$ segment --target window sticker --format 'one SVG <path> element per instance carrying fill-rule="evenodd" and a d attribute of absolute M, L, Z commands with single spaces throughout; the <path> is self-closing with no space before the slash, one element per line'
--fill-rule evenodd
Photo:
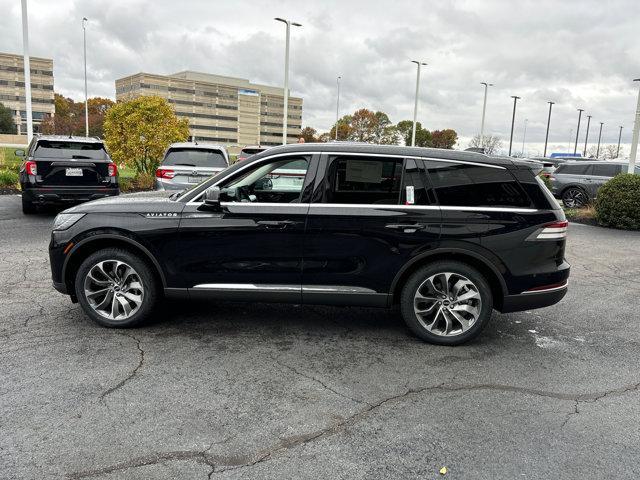
<path fill-rule="evenodd" d="M 371 161 L 351 160 L 346 163 L 346 173 L 345 180 L 348 182 L 371 183 L 382 183 L 382 172 L 383 162 Z"/>
<path fill-rule="evenodd" d="M 406 205 L 413 205 L 415 202 L 414 186 L 406 186 Z"/>

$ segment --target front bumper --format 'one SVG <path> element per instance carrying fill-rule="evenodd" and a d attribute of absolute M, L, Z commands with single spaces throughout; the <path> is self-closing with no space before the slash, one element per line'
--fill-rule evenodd
<path fill-rule="evenodd" d="M 22 195 L 25 200 L 38 204 L 68 204 L 81 203 L 106 197 L 119 195 L 120 191 L 118 187 L 45 187 L 38 188 L 28 188 L 23 190 Z"/>

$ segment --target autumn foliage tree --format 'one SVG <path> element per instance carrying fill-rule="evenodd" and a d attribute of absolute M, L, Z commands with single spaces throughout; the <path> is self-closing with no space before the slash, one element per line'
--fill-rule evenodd
<path fill-rule="evenodd" d="M 55 115 L 45 119 L 42 124 L 42 131 L 46 134 L 71 135 L 85 135 L 85 109 L 84 102 L 76 102 L 72 99 L 68 98 L 56 93 L 54 96 L 54 101 Z M 107 98 L 98 97 L 88 98 L 89 136 L 103 137 L 104 134 L 103 129 L 104 118 L 107 111 L 115 102 Z"/>
<path fill-rule="evenodd" d="M 179 119 L 166 99 L 155 96 L 143 96 L 129 101 L 117 103 L 107 111 L 104 124 L 105 143 L 113 159 L 118 163 L 133 167 L 138 174 L 151 174 L 156 170 L 168 146 L 174 142 L 186 141 L 189 136 L 189 128 L 187 119 Z"/>

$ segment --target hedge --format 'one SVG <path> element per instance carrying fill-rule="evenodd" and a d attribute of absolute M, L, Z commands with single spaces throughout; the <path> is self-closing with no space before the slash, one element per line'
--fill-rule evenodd
<path fill-rule="evenodd" d="M 599 224 L 603 226 L 625 229 L 636 230 L 640 230 L 640 175 L 628 174 L 620 174 L 611 179 L 599 189 L 595 205 L 596 211 L 596 218 Z"/>

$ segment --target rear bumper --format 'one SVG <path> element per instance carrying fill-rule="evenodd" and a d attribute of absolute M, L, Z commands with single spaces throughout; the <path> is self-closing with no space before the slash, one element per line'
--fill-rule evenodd
<path fill-rule="evenodd" d="M 23 189 L 22 195 L 25 200 L 38 204 L 63 204 L 80 203 L 106 197 L 119 195 L 120 191 L 118 187 L 113 188 L 111 187 L 43 187 L 39 188 L 29 188 Z"/>
<path fill-rule="evenodd" d="M 568 288 L 568 282 L 566 279 L 562 285 L 543 290 L 531 290 L 515 295 L 508 295 L 504 297 L 502 307 L 499 311 L 503 313 L 507 313 L 534 309 L 541 308 L 553 305 L 557 303 L 566 295 Z"/>

